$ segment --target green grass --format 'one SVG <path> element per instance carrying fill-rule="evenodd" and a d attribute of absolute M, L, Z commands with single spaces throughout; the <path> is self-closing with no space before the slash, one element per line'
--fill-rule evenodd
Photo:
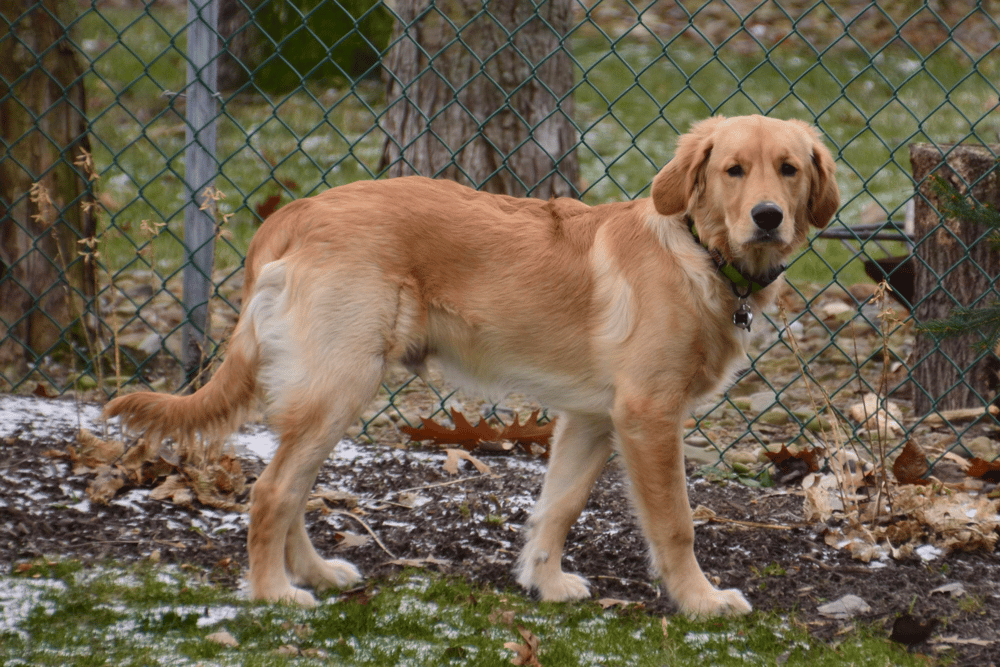
<path fill-rule="evenodd" d="M 820 56 L 795 40 L 752 56 L 722 46 L 717 52 L 703 42 L 679 39 L 664 49 L 656 40 L 624 38 L 616 43 L 583 30 L 573 33 L 569 45 L 578 64 L 575 119 L 581 131 L 580 158 L 585 200 L 593 203 L 642 195 L 656 170 L 670 158 L 676 135 L 696 120 L 712 114 L 763 113 L 818 121 L 838 157 L 843 206 L 838 219 L 847 225 L 874 218 L 902 220 L 904 203 L 911 195 L 907 145 L 914 141 L 956 142 L 971 138 L 995 102 L 1000 60 L 987 58 L 975 64 L 949 46 L 935 51 L 922 62 L 912 50 L 896 46 L 870 57 L 862 48 L 834 49 Z M 105 7 L 84 13 L 77 29 L 98 76 L 88 76 L 88 109 L 94 121 L 94 154 L 113 232 L 104 235 L 104 257 L 115 271 L 152 263 L 166 276 L 182 264 L 183 146 L 184 140 L 183 103 L 171 95 L 185 86 L 183 10 L 154 5 L 146 11 Z M 254 208 L 277 193 L 288 199 L 377 174 L 383 136 L 376 119 L 386 106 L 382 84 L 367 80 L 352 90 L 329 88 L 315 82 L 288 96 L 247 95 L 228 101 L 218 123 L 219 189 L 226 194 L 220 213 L 235 213 L 227 224 L 231 237 L 219 245 L 217 265 L 235 269 L 258 221 Z M 791 280 L 848 283 L 863 279 L 856 248 L 850 250 L 838 241 L 819 240 L 790 269 Z M 140 230 L 142 219 L 169 223 L 143 259 L 135 251 L 151 238 Z M 892 251 L 869 244 L 860 251 L 877 257 Z"/>
<path fill-rule="evenodd" d="M 503 645 L 508 642 L 524 643 L 516 628 L 524 627 L 539 639 L 538 658 L 545 667 L 775 664 L 802 665 L 927 665 L 926 660 L 886 641 L 881 630 L 860 624 L 830 646 L 802 631 L 792 615 L 759 612 L 743 619 L 699 621 L 649 615 L 638 607 L 603 609 L 594 602 L 559 604 L 531 602 L 517 593 L 491 591 L 453 578 L 413 571 L 370 583 L 363 591 L 342 597 L 328 596 L 316 610 L 247 602 L 229 590 L 206 582 L 205 574 L 194 570 L 152 566 L 85 568 L 74 562 L 55 562 L 1 577 L 0 665 L 321 665 L 472 665 L 494 667 L 511 664 L 512 652 Z M 229 648 L 208 640 L 208 635 L 225 630 L 240 644 Z"/>

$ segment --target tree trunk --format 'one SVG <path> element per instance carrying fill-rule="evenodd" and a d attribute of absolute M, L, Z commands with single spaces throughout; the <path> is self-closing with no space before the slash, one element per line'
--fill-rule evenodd
<path fill-rule="evenodd" d="M 395 10 L 399 20 L 390 49 L 383 62 L 388 82 L 388 110 L 380 122 L 387 135 L 381 163 L 391 177 L 412 174 L 449 178 L 494 193 L 545 198 L 578 195 L 577 135 L 573 121 L 573 66 L 564 44 L 573 13 L 570 0 L 546 0 L 536 4 L 511 0 L 399 0 Z"/>
<path fill-rule="evenodd" d="M 88 248 L 78 242 L 95 236 L 95 221 L 88 184 L 90 168 L 76 163 L 89 152 L 82 66 L 64 28 L 76 15 L 76 4 L 68 0 L 4 0 L 0 12 L 9 28 L 0 38 L 0 133 L 8 151 L 0 155 L 0 358 L 19 358 L 29 362 L 52 351 L 68 328 L 83 326 L 79 318 L 96 293 L 94 264 L 80 253 Z"/>
<path fill-rule="evenodd" d="M 914 251 L 915 291 L 914 319 L 919 323 L 946 318 L 955 306 L 985 306 L 999 299 L 996 279 L 1000 271 L 1000 253 L 991 239 L 990 229 L 983 224 L 948 217 L 942 202 L 943 195 L 935 190 L 934 182 L 939 177 L 962 195 L 970 195 L 980 203 L 1000 209 L 1000 177 L 995 156 L 1000 149 L 969 145 L 935 147 L 929 144 L 915 144 L 910 147 L 912 171 L 919 188 L 915 202 L 915 229 L 918 241 Z M 919 416 L 935 410 L 981 406 L 990 403 L 993 397 L 988 385 L 992 353 L 973 347 L 983 336 L 972 333 L 938 340 L 927 334 L 918 334 L 914 349 L 915 364 L 912 369 L 914 413 Z"/>

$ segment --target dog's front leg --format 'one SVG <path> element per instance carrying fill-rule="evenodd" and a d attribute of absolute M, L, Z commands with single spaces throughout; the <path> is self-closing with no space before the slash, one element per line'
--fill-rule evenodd
<path fill-rule="evenodd" d="M 693 616 L 707 616 L 748 613 L 752 607 L 738 590 L 718 590 L 709 583 L 698 564 L 694 552 L 694 530 L 687 492 L 682 440 L 683 402 L 624 395 L 618 397 L 613 415 L 640 520 L 652 552 L 653 567 L 662 578 L 669 594 L 684 613 Z"/>

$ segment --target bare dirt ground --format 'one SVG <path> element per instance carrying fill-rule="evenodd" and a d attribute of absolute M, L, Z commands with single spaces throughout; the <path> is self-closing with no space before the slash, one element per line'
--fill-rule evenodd
<path fill-rule="evenodd" d="M 823 526 L 804 523 L 802 498 L 793 488 L 753 489 L 738 483 L 692 475 L 689 484 L 691 506 L 706 505 L 722 520 L 699 524 L 696 549 L 703 568 L 721 587 L 740 587 L 757 610 L 790 611 L 815 635 L 833 643 L 854 622 L 871 623 L 888 635 L 894 619 L 902 612 L 942 621 L 932 640 L 916 649 L 961 665 L 1000 664 L 1000 596 L 1000 555 L 996 553 L 958 553 L 932 560 L 879 561 L 875 567 L 855 560 L 823 543 Z M 328 490 L 326 508 L 309 513 L 309 527 L 320 552 L 354 561 L 370 582 L 399 569 L 401 561 L 455 574 L 498 589 L 516 587 L 511 570 L 522 541 L 522 528 L 541 485 L 545 462 L 522 453 L 476 455 L 492 468 L 489 476 L 464 463 L 455 476 L 443 471 L 444 454 L 439 451 L 344 443 L 322 470 L 317 488 Z M 123 488 L 106 506 L 90 502 L 86 490 L 93 474 L 74 474 L 69 463 L 44 454 L 77 442 L 73 425 L 38 432 L 28 425 L 0 440 L 0 561 L 10 573 L 20 563 L 43 557 L 126 563 L 150 558 L 202 567 L 210 579 L 237 587 L 246 568 L 246 514 L 207 507 L 196 501 L 187 506 L 149 499 L 149 488 Z M 648 573 L 646 548 L 617 466 L 613 460 L 599 482 L 582 517 L 571 532 L 564 566 L 591 579 L 595 598 L 617 598 L 641 603 L 652 615 L 675 612 Z M 817 607 L 848 594 L 860 596 L 871 608 L 850 621 L 825 617 Z M 248 454 L 241 462 L 250 482 L 262 468 L 263 461 Z M 932 591 L 957 582 L 965 591 L 960 595 Z M 356 546 L 358 536 L 370 538 Z"/>

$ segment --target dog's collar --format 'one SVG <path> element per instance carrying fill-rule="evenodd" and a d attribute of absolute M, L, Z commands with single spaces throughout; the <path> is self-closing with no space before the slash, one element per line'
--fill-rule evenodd
<path fill-rule="evenodd" d="M 709 247 L 701 240 L 695 227 L 694 219 L 690 216 L 686 216 L 685 220 L 693 237 L 706 251 L 720 273 L 728 280 L 735 295 L 741 299 L 745 299 L 751 294 L 761 291 L 775 281 L 786 269 L 786 265 L 780 265 L 770 270 L 767 274 L 747 276 L 732 264 L 726 262 L 720 251 Z"/>

